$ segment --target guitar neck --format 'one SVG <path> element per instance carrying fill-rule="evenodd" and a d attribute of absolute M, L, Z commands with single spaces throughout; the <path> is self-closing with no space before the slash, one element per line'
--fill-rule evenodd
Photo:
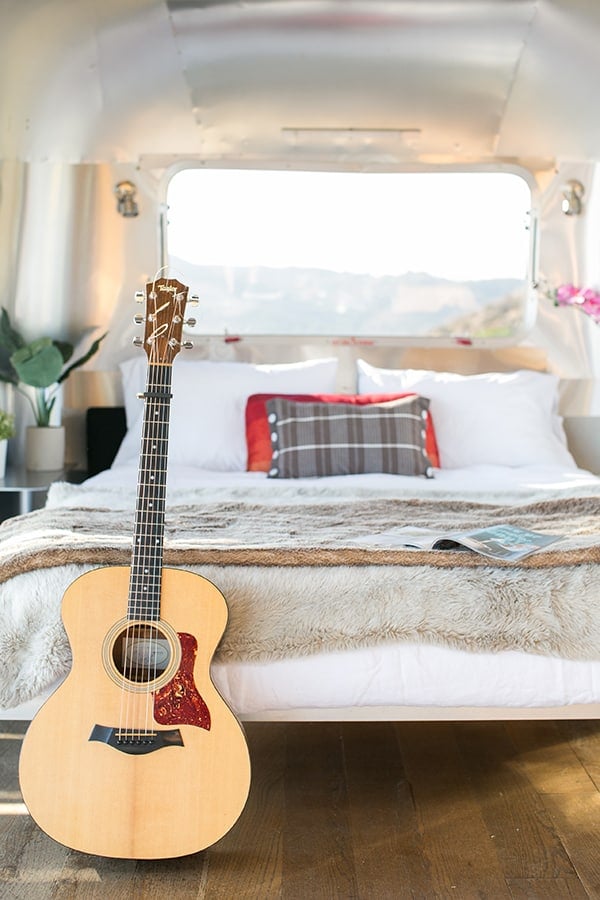
<path fill-rule="evenodd" d="M 127 617 L 131 619 L 157 621 L 160 617 L 160 603 L 163 560 L 164 527 L 167 469 L 172 366 L 164 364 L 149 364 L 146 390 L 144 394 L 144 408 L 130 582 Z"/>

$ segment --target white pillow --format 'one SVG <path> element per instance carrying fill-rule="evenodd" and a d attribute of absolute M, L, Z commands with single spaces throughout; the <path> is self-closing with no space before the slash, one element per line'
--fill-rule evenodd
<path fill-rule="evenodd" d="M 329 358 L 289 364 L 255 365 L 237 362 L 192 361 L 176 360 L 173 366 L 169 445 L 169 461 L 174 464 L 187 465 L 217 471 L 242 471 L 246 469 L 245 407 L 248 396 L 257 393 L 332 393 L 336 386 L 337 358 Z M 141 355 L 121 363 L 125 407 L 128 430 L 112 465 L 132 462 L 139 458 L 143 403 L 136 395 L 146 389 L 147 357 Z"/>
<path fill-rule="evenodd" d="M 549 374 L 523 370 L 511 373 L 488 373 L 470 376 L 421 370 L 397 370 L 376 368 L 361 360 L 357 360 L 359 393 L 414 391 L 430 399 L 430 409 L 437 440 L 441 467 L 458 468 L 481 464 L 512 466 L 539 465 L 559 465 L 575 468 L 575 463 L 567 448 L 561 420 L 557 412 L 557 378 Z"/>

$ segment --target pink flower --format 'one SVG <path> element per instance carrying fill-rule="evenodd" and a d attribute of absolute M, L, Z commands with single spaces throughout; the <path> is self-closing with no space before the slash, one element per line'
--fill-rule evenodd
<path fill-rule="evenodd" d="M 594 292 L 587 292 L 586 291 L 586 298 L 581 308 L 585 312 L 597 321 L 600 319 L 600 296 Z M 587 297 L 588 294 L 592 294 Z"/>
<path fill-rule="evenodd" d="M 560 302 L 568 302 L 572 298 L 578 294 L 579 290 L 572 284 L 565 284 L 560 286 L 556 290 L 556 299 Z"/>
<path fill-rule="evenodd" d="M 548 294 L 558 306 L 576 306 L 592 318 L 596 323 L 600 323 L 600 292 L 591 288 L 581 289 L 572 284 L 563 284 Z"/>

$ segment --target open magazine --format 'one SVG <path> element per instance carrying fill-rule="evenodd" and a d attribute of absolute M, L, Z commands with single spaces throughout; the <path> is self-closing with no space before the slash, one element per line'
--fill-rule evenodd
<path fill-rule="evenodd" d="M 387 530 L 379 534 L 360 539 L 360 543 L 375 544 L 380 547 L 431 550 L 459 550 L 468 549 L 492 558 L 508 561 L 516 561 L 544 547 L 561 539 L 563 535 L 550 535 L 532 531 L 508 524 L 502 524 L 462 532 L 442 533 L 426 528 L 414 528 L 409 526 Z"/>

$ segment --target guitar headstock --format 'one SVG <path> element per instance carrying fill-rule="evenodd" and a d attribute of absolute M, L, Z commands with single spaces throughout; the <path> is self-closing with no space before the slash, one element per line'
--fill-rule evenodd
<path fill-rule="evenodd" d="M 182 333 L 186 304 L 188 300 L 188 288 L 176 279 L 160 277 L 146 284 L 145 291 L 136 293 L 136 299 L 146 303 L 146 317 L 136 316 L 135 320 L 137 324 L 145 323 L 144 337 L 135 339 L 134 344 L 144 347 L 150 364 L 171 365 L 182 346 L 191 346 L 182 340 Z"/>

